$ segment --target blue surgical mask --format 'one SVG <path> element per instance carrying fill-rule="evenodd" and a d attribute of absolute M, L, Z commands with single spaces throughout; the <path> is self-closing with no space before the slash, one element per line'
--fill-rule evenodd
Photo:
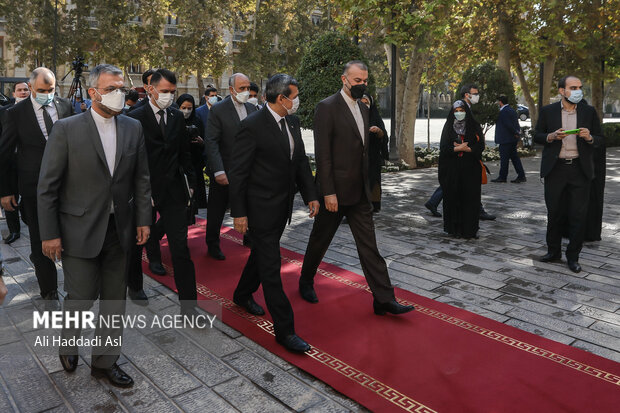
<path fill-rule="evenodd" d="M 457 120 L 460 121 L 464 120 L 466 116 L 466 112 L 462 111 L 464 112 L 458 111 L 460 112 L 454 112 L 454 115 Z"/>
<path fill-rule="evenodd" d="M 55 95 L 54 93 L 45 94 L 43 93 L 37 93 L 35 99 L 36 102 L 43 106 L 47 106 L 48 105 L 52 102 Z"/>
<path fill-rule="evenodd" d="M 570 96 L 566 99 L 568 100 L 572 103 L 576 104 L 580 102 L 583 98 L 583 91 L 579 89 L 577 90 L 571 90 L 570 92 Z"/>
<path fill-rule="evenodd" d="M 212 96 L 211 98 L 210 96 L 208 100 L 211 105 L 217 104 L 218 100 L 217 96 Z"/>

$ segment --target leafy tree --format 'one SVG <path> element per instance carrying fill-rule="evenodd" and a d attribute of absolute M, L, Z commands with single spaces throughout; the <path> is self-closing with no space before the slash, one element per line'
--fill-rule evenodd
<path fill-rule="evenodd" d="M 250 18 L 242 19 L 238 24 L 238 28 L 243 29 L 246 33 L 244 40 L 240 43 L 239 52 L 235 54 L 234 61 L 235 71 L 241 71 L 257 82 L 276 73 L 286 73 L 293 74 L 297 72 L 303 55 L 305 54 L 313 40 L 326 31 L 328 23 L 326 19 L 312 21 L 311 15 L 316 7 L 316 0 L 276 0 L 264 1 L 258 0 Z"/>
<path fill-rule="evenodd" d="M 297 111 L 303 128 L 312 128 L 313 124 L 315 106 L 322 100 L 335 93 L 342 88 L 341 77 L 345 63 L 355 60 L 367 61 L 363 55 L 360 48 L 355 45 L 346 36 L 333 32 L 328 32 L 312 43 L 309 50 L 303 57 L 296 77 L 300 85 L 300 107 Z M 374 93 L 372 75 L 369 72 L 369 92 Z"/>
<path fill-rule="evenodd" d="M 497 66 L 491 61 L 487 61 L 477 66 L 471 67 L 464 72 L 462 79 L 456 91 L 455 96 L 460 99 L 460 90 L 465 85 L 474 84 L 478 87 L 480 95 L 479 103 L 472 105 L 471 109 L 476 119 L 483 127 L 483 132 L 486 133 L 496 122 L 499 112 L 499 108 L 497 105 L 497 97 L 503 95 L 507 97 L 509 103 L 515 108 L 516 100 L 513 85 L 507 72 Z"/>

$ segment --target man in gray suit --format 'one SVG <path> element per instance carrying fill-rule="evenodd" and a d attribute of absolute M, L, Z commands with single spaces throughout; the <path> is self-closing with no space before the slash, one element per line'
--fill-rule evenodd
<path fill-rule="evenodd" d="M 208 248 L 208 254 L 215 259 L 224 261 L 225 257 L 220 248 L 220 231 L 222 223 L 229 201 L 229 184 L 227 175 L 231 166 L 233 155 L 233 145 L 236 136 L 241 127 L 241 121 L 257 110 L 255 106 L 247 102 L 250 94 L 250 79 L 242 73 L 234 73 L 229 80 L 229 87 L 230 95 L 212 107 L 210 111 L 205 132 L 205 151 L 210 179 L 207 212 L 206 243 Z"/>
<path fill-rule="evenodd" d="M 38 187 L 38 212 L 43 253 L 54 262 L 62 257 L 66 293 L 64 311 L 87 311 L 96 299 L 100 298 L 100 316 L 106 317 L 124 313 L 126 290 L 125 270 L 126 258 L 134 243 L 141 245 L 148 240 L 151 221 L 151 195 L 148 164 L 142 128 L 139 122 L 123 115 L 119 116 L 124 104 L 123 71 L 113 66 L 104 64 L 96 67 L 90 72 L 88 92 L 92 100 L 92 108 L 83 113 L 56 123 L 44 152 Z M 120 340 L 123 329 L 96 325 L 95 337 L 101 337 L 101 346 L 93 346 L 92 376 L 107 378 L 111 384 L 122 387 L 132 386 L 133 380 L 115 364 L 120 354 Z M 60 359 L 65 370 L 72 373 L 78 365 L 78 348 L 66 346 L 60 348 Z M 68 339 L 80 336 L 80 328 L 65 328 L 61 338 Z M 105 343 L 108 338 L 115 340 L 114 345 Z"/>

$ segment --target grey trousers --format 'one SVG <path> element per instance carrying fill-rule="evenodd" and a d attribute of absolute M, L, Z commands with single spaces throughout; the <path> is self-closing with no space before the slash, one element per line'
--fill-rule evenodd
<path fill-rule="evenodd" d="M 125 251 L 121 247 L 117 233 L 113 216 L 111 214 L 103 247 L 98 256 L 89 259 L 70 256 L 63 254 L 62 258 L 64 277 L 64 288 L 67 293 L 64 302 L 64 312 L 87 311 L 92 307 L 95 300 L 99 297 L 99 315 L 95 319 L 96 327 L 94 337 L 101 337 L 101 344 L 92 346 L 92 367 L 101 368 L 109 368 L 118 360 L 121 350 L 120 342 L 123 332 L 122 323 L 118 326 L 110 325 L 109 327 L 100 323 L 100 316 L 111 319 L 113 315 L 121 315 L 125 314 L 126 283 L 125 268 L 127 260 Z M 68 339 L 80 337 L 81 330 L 80 326 L 65 327 L 62 331 L 62 339 Z M 60 354 L 70 355 L 79 353 L 77 346 L 69 345 L 60 347 Z M 105 344 L 109 338 L 111 343 Z"/>

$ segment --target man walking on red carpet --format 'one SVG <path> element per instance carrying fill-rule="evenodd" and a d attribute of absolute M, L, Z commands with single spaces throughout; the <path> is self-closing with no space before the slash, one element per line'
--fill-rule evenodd
<path fill-rule="evenodd" d="M 376 314 L 381 315 L 386 313 L 401 314 L 414 310 L 414 306 L 403 306 L 396 301 L 385 262 L 377 249 L 368 176 L 369 109 L 359 101 L 364 94 L 368 80 L 368 68 L 362 61 L 353 61 L 346 64 L 341 78 L 343 86 L 340 91 L 320 102 L 316 108 L 314 122 L 314 132 L 319 192 L 325 207 L 321 209 L 314 223 L 307 248 L 299 282 L 299 290 L 302 298 L 312 303 L 318 303 L 318 298 L 313 286 L 314 276 L 344 216 L 346 216 L 353 234 L 364 274 L 374 297 L 373 307 Z"/>
<path fill-rule="evenodd" d="M 298 85 L 295 79 L 285 74 L 276 74 L 266 84 L 266 99 L 268 103 L 260 110 L 249 115 L 241 124 L 241 129 L 235 140 L 232 163 L 229 175 L 231 210 L 235 229 L 244 235 L 250 227 L 251 252 L 233 296 L 233 301 L 253 315 L 263 315 L 265 310 L 253 300 L 252 295 L 262 285 L 266 304 L 274 322 L 276 341 L 292 352 L 307 352 L 311 347 L 295 333 L 292 307 L 282 287 L 281 273 L 280 239 L 287 223 L 291 219 L 294 195 L 297 187 L 310 210 L 310 218 L 318 214 L 319 204 L 311 170 L 302 139 L 299 119 L 293 115 L 299 106 Z"/>

